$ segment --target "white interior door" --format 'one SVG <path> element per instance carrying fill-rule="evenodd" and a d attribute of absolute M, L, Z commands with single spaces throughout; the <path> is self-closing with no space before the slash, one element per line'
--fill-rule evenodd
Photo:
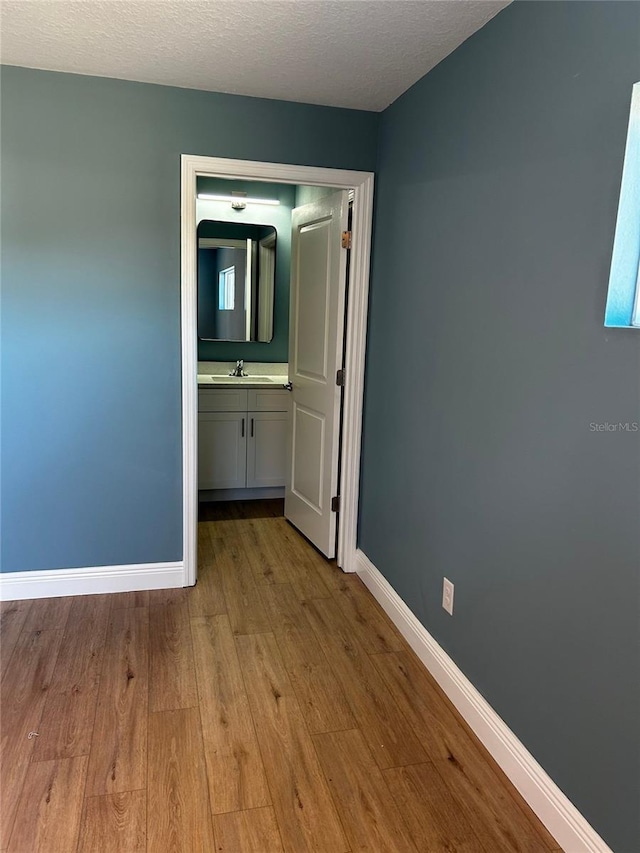
<path fill-rule="evenodd" d="M 292 216 L 292 255 L 289 366 L 292 395 L 290 418 L 287 479 L 285 497 L 285 515 L 326 557 L 334 557 L 336 548 L 336 513 L 331 510 L 331 498 L 337 494 L 338 474 L 341 389 L 336 385 L 336 373 L 342 367 L 347 253 L 342 247 L 342 232 L 347 229 L 348 193 L 341 190 L 317 202 L 294 209 Z"/>

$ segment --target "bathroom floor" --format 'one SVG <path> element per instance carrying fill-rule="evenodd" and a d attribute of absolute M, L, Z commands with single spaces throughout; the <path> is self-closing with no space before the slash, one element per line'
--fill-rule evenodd
<path fill-rule="evenodd" d="M 0 849 L 22 853 L 216 851 L 224 853 L 338 853 L 350 851 L 463 851 L 467 853 L 560 850 L 492 761 L 356 576 L 347 576 L 318 554 L 283 518 L 281 500 L 250 503 L 201 505 L 199 529 L 199 583 L 190 589 L 12 602 L 2 604 L 2 784 Z"/>

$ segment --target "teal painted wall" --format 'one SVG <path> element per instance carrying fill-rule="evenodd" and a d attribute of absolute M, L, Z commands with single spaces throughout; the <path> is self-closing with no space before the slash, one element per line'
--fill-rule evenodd
<path fill-rule="evenodd" d="M 274 226 L 277 234 L 274 321 L 274 336 L 271 342 L 222 342 L 198 341 L 198 360 L 203 361 L 235 361 L 239 359 L 271 363 L 288 362 L 289 289 L 291 249 L 291 211 L 295 205 L 296 189 L 295 185 L 241 181 L 230 181 L 200 177 L 197 184 L 198 192 L 210 194 L 229 195 L 232 190 L 246 193 L 250 197 L 279 199 L 279 207 L 259 207 L 248 205 L 244 211 L 234 211 L 229 204 L 215 203 L 215 208 L 226 221 L 267 223 Z"/>
<path fill-rule="evenodd" d="M 180 330 L 180 155 L 184 153 L 370 170 L 375 167 L 378 116 L 369 113 L 239 97 L 107 79 L 3 67 L 0 79 L 2 142 L 0 152 L 2 175 L 2 489 L 1 568 L 5 572 L 180 560 L 182 554 Z"/>
<path fill-rule="evenodd" d="M 603 322 L 632 87 L 640 77 L 640 4 L 623 2 L 518 2 L 508 7 L 385 111 L 381 123 L 366 387 L 360 546 L 459 666 L 616 853 L 640 851 L 640 431 L 640 335 L 637 330 L 605 330 Z M 455 614 L 452 619 L 441 607 L 443 575 L 455 582 Z M 597 432 L 591 424 L 629 423 L 631 431 Z"/>

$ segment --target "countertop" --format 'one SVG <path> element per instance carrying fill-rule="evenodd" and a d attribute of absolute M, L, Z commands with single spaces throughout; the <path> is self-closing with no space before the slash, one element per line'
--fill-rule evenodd
<path fill-rule="evenodd" d="M 288 363 L 261 363 L 245 362 L 244 369 L 248 376 L 236 377 L 227 375 L 236 367 L 235 362 L 198 362 L 198 375 L 197 379 L 199 388 L 224 388 L 234 387 L 257 388 L 279 388 L 288 383 Z"/>

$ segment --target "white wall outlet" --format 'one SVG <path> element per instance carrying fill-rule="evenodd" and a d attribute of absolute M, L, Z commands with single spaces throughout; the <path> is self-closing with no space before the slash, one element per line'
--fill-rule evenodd
<path fill-rule="evenodd" d="M 442 606 L 450 615 L 453 615 L 454 599 L 454 584 L 444 576 L 443 581 Z"/>

